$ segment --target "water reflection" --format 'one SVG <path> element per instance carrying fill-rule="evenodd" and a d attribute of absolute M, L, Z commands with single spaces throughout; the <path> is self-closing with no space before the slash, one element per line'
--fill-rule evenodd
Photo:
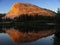
<path fill-rule="evenodd" d="M 0 28 L 1 32 L 6 32 L 3 34 L 8 33 L 5 35 L 0 34 L 0 40 L 2 39 L 2 41 L 0 41 L 0 43 L 1 45 L 60 45 L 59 41 L 60 43 L 60 39 L 54 36 L 55 30 L 51 29 L 37 29 L 37 32 L 35 28 L 35 31 L 34 29 L 20 28 L 13 27 L 11 28 Z M 30 30 L 31 30 L 31 31 L 30 32 Z M 39 30 L 40 30 L 40 31 L 39 32 Z M 8 34 L 8 35 L 7 36 L 7 34 Z M 53 34 L 53 35 L 52 36 L 52 34 Z M 2 38 L 2 37 L 3 37 L 4 38 Z M 3 43 L 4 43 L 5 44 L 3 44 Z"/>
<path fill-rule="evenodd" d="M 14 44 L 10 38 L 10 36 L 6 33 L 0 33 L 0 45 L 14 45 Z"/>
<path fill-rule="evenodd" d="M 21 45 L 53 45 L 54 41 L 53 36 L 54 38 L 54 33 L 53 35 L 46 37 L 41 38 L 38 40 L 33 42 L 20 44 Z M 18 43 L 18 45 L 19 45 L 19 44 Z"/>
<path fill-rule="evenodd" d="M 32 42 L 24 43 L 18 43 L 20 44 L 16 43 L 18 44 L 12 42 L 12 41 L 7 33 L 3 34 L 5 33 L 0 33 L 0 45 L 60 45 L 60 43 L 58 42 L 60 42 L 59 38 L 55 37 L 54 34 L 50 36 L 41 38 L 38 40 Z"/>
<path fill-rule="evenodd" d="M 60 45 L 60 38 L 59 38 L 55 36 L 54 39 L 54 45 Z"/>
<path fill-rule="evenodd" d="M 21 30 L 12 28 L 10 29 L 5 30 L 6 32 L 7 33 L 8 33 L 14 43 L 20 43 L 31 42 L 36 40 L 42 37 L 45 37 L 50 35 L 54 33 L 56 31 L 52 30 L 48 30 L 38 31 L 31 31 L 25 32 L 27 31 L 23 32 L 25 31 L 22 32 Z"/>

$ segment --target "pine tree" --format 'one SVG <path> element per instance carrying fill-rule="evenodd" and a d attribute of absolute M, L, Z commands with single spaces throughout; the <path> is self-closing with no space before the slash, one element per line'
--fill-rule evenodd
<path fill-rule="evenodd" d="M 58 8 L 57 13 L 58 16 L 60 16 L 60 8 Z"/>

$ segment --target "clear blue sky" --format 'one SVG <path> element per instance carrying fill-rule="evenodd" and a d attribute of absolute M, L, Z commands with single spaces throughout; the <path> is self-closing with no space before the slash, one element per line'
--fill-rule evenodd
<path fill-rule="evenodd" d="M 11 7 L 14 2 L 21 2 L 30 3 L 36 5 L 40 7 L 45 8 L 52 10 L 56 12 L 58 10 L 56 9 L 60 7 L 60 0 L 0 0 L 0 13 L 7 13 Z"/>

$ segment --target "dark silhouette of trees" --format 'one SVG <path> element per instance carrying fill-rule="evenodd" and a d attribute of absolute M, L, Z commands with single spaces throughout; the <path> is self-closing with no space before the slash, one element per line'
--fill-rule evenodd
<path fill-rule="evenodd" d="M 50 22 L 48 23 L 54 22 L 55 18 L 56 17 L 50 16 L 44 16 L 36 14 L 35 15 L 31 15 L 25 14 L 26 15 L 23 14 L 18 17 L 15 17 L 13 20 L 13 22 L 26 22 L 33 21 L 37 22 L 35 21 L 39 22 L 43 22 L 47 23 Z M 9 20 L 8 18 L 7 20 Z"/>
<path fill-rule="evenodd" d="M 58 8 L 57 12 L 57 16 L 60 16 L 60 8 Z"/>
<path fill-rule="evenodd" d="M 55 36 L 59 38 L 60 38 L 60 8 L 58 8 L 56 16 L 55 15 L 56 21 L 56 31 Z"/>
<path fill-rule="evenodd" d="M 56 18 L 56 23 L 60 23 L 60 8 L 58 8 Z"/>
<path fill-rule="evenodd" d="M 28 29 L 31 29 L 32 32 L 32 28 L 33 30 L 36 30 L 36 31 L 40 29 L 46 29 L 46 28 L 50 28 L 54 26 L 50 26 L 45 23 L 54 23 L 54 20 L 55 20 L 53 16 L 42 16 L 43 15 L 35 14 L 35 15 L 21 14 L 21 15 L 19 15 L 18 17 L 14 17 L 14 18 L 6 18 L 6 17 L 1 17 L 0 20 L 1 23 L 0 24 L 2 26 L 2 22 L 5 22 L 3 23 L 4 27 L 10 27 L 11 26 L 11 27 L 15 27 L 16 28 L 17 27 L 17 28 L 20 28 L 24 30 L 25 29 L 26 31 L 28 31 Z M 24 29 L 23 28 L 24 28 Z"/>

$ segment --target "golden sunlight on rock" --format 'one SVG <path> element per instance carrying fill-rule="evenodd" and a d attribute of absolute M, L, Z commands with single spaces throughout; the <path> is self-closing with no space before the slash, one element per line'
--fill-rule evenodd
<path fill-rule="evenodd" d="M 48 36 L 54 33 L 56 31 L 52 30 L 41 31 L 35 32 L 36 31 L 32 32 L 21 32 L 17 30 L 13 29 L 8 29 L 10 30 L 6 30 L 6 31 L 11 38 L 14 43 L 21 43 L 34 41 L 42 37 Z"/>
<path fill-rule="evenodd" d="M 55 16 L 56 14 L 56 13 L 50 10 L 42 8 L 39 7 L 31 4 L 25 3 L 15 2 L 17 3 L 14 3 L 9 11 L 6 15 L 5 17 L 10 18 L 18 17 L 18 16 L 22 14 L 35 15 L 36 14 L 44 16 Z"/>

